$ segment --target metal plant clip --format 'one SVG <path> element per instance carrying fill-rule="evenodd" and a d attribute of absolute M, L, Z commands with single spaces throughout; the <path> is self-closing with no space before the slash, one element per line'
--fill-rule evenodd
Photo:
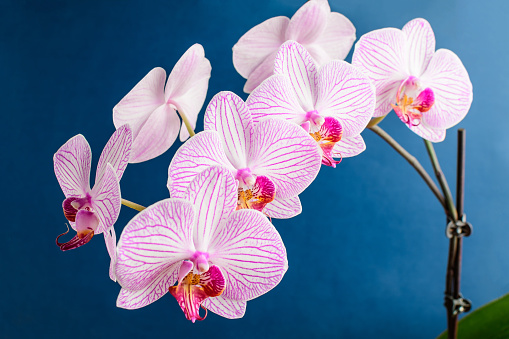
<path fill-rule="evenodd" d="M 466 221 L 466 214 L 463 214 L 461 218 L 462 219 L 455 222 L 451 220 L 447 225 L 446 228 L 446 234 L 447 238 L 451 239 L 454 236 L 460 237 L 464 236 L 467 237 L 471 235 L 473 230 L 473 228 L 471 224 L 467 222 Z"/>

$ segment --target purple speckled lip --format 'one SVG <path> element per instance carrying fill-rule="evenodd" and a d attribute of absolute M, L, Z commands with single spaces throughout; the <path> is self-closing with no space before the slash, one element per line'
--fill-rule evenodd
<path fill-rule="evenodd" d="M 360 134 L 372 117 L 375 105 L 375 89 L 367 76 L 357 69 L 344 61 L 331 61 L 319 67 L 309 52 L 305 47 L 294 41 L 288 41 L 281 45 L 275 59 L 274 74 L 253 91 L 246 101 L 255 123 L 268 116 L 276 116 L 300 125 L 305 129 L 312 133 L 318 132 L 328 117 L 337 121 L 334 125 L 341 125 L 341 139 L 334 137 L 335 142 L 331 145 L 329 140 L 325 148 L 321 145 L 324 157 L 322 164 L 334 167 L 338 163 L 333 157 L 341 158 L 355 156 L 365 150 L 365 144 Z"/>
<path fill-rule="evenodd" d="M 261 209 L 271 217 L 288 218 L 300 213 L 300 204 L 295 202 L 297 197 L 315 178 L 320 168 L 321 155 L 319 146 L 301 127 L 281 119 L 269 117 L 254 124 L 249 110 L 245 102 L 232 92 L 219 92 L 211 101 L 206 109 L 204 121 L 204 132 L 199 133 L 180 148 L 173 158 L 168 171 L 168 188 L 172 197 L 182 197 L 189 184 L 201 171 L 212 166 L 220 166 L 229 170 L 239 183 L 238 190 L 256 190 L 255 186 L 260 188 L 260 197 L 250 203 L 244 204 L 239 198 L 239 204 L 251 208 Z"/>
<path fill-rule="evenodd" d="M 435 51 L 435 38 L 432 28 L 426 20 L 418 18 L 410 21 L 401 30 L 393 28 L 380 29 L 363 35 L 356 44 L 351 63 L 366 73 L 373 82 L 376 90 L 376 104 L 374 117 L 380 117 L 389 113 L 393 108 L 402 121 L 414 132 L 423 138 L 433 142 L 438 142 L 444 140 L 447 129 L 459 123 L 467 114 L 471 104 L 473 95 L 472 86 L 467 72 L 460 59 L 451 50 L 441 49 Z M 415 86 L 408 86 L 418 90 L 414 93 L 401 93 L 401 87 L 413 78 Z M 411 98 L 412 104 L 419 100 L 419 105 L 409 110 L 401 106 L 408 106 Z M 401 98 L 407 96 L 406 105 L 401 105 Z"/>
<path fill-rule="evenodd" d="M 114 260 L 116 241 L 113 225 L 117 219 L 120 212 L 121 199 L 119 181 L 129 161 L 132 139 L 130 127 L 126 125 L 121 127 L 112 135 L 100 156 L 96 172 L 95 185 L 90 189 L 91 150 L 89 144 L 82 135 L 77 135 L 65 143 L 54 155 L 54 166 L 55 174 L 65 196 L 62 206 L 66 218 L 78 234 L 66 243 L 61 243 L 57 240 L 68 231 L 58 236 L 56 242 L 60 249 L 65 251 L 77 248 L 89 242 L 94 235 L 103 233 L 112 264 Z M 113 268 L 110 264 L 110 276 L 114 281 Z"/>
<path fill-rule="evenodd" d="M 189 320 L 200 320 L 204 318 L 199 315 L 200 306 L 227 318 L 238 318 L 244 315 L 246 301 L 257 297 L 271 289 L 280 282 L 288 267 L 285 247 L 277 231 L 262 213 L 254 210 L 237 210 L 237 183 L 230 171 L 220 167 L 209 167 L 194 178 L 187 188 L 182 198 L 172 198 L 161 201 L 149 207 L 134 217 L 124 229 L 117 246 L 116 276 L 122 288 L 117 301 L 117 306 L 130 309 L 143 307 L 160 298 L 169 291 L 177 300 Z"/>

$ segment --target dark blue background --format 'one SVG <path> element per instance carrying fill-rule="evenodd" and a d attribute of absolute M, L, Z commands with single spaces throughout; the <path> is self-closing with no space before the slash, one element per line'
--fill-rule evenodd
<path fill-rule="evenodd" d="M 169 72 L 186 49 L 196 42 L 201 43 L 213 67 L 206 103 L 220 90 L 231 90 L 242 96 L 243 80 L 233 67 L 231 48 L 248 29 L 273 16 L 291 16 L 304 1 L 233 0 L 222 1 L 1 1 L 0 5 L 0 92 L 2 164 L 1 279 L 0 338 L 35 337 L 53 338 L 59 335 L 78 338 L 137 337 L 303 338 L 327 336 L 342 338 L 433 338 L 446 327 L 443 299 L 445 270 L 448 242 L 444 235 L 444 216 L 441 207 L 417 174 L 397 153 L 370 131 L 363 132 L 368 149 L 358 157 L 345 160 L 337 169 L 323 168 L 315 182 L 301 196 L 304 212 L 294 219 L 274 221 L 287 246 L 290 268 L 280 285 L 262 297 L 249 302 L 245 318 L 230 321 L 210 313 L 206 321 L 193 324 L 186 320 L 175 300 L 169 295 L 141 310 L 128 311 L 114 306 L 120 287 L 108 279 L 109 259 L 101 236 L 79 250 L 62 253 L 54 243 L 55 237 L 66 230 L 61 207 L 63 196 L 53 172 L 52 154 L 69 138 L 81 132 L 93 147 L 93 169 L 102 149 L 114 129 L 111 108 L 153 67 L 162 66 Z M 474 86 L 474 101 L 469 115 L 458 125 L 467 129 L 467 158 L 465 210 L 475 229 L 473 236 L 465 240 L 463 272 L 463 292 L 477 307 L 509 291 L 509 275 L 507 170 L 509 166 L 508 105 L 509 87 L 507 1 L 474 1 L 332 0 L 331 9 L 347 16 L 357 28 L 357 37 L 376 28 L 400 27 L 413 18 L 424 17 L 433 25 L 438 47 L 451 49 L 463 60 Z M 123 197 L 147 206 L 166 197 L 167 166 L 179 145 L 178 141 L 167 153 L 151 161 L 129 166 L 122 181 Z M 392 114 L 380 124 L 431 170 L 422 142 Z M 456 132 L 451 128 L 445 141 L 435 146 L 444 171 L 454 191 Z M 117 235 L 135 212 L 124 207 L 116 225 Z M 202 113 L 197 128 L 202 129 Z"/>

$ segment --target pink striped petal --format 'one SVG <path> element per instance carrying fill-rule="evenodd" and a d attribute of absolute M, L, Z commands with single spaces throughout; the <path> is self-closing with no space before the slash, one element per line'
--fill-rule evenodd
<path fill-rule="evenodd" d="M 436 129 L 446 129 L 452 127 L 462 120 L 469 111 L 473 96 L 472 87 L 468 74 L 466 70 L 458 56 L 449 50 L 443 49 L 436 51 L 431 60 L 426 71 L 421 78 L 423 87 L 429 87 L 433 90 L 435 101 L 431 109 L 427 112 L 423 113 L 423 121 L 426 125 Z"/>
<path fill-rule="evenodd" d="M 205 58 L 205 53 L 201 44 L 193 44 L 184 54 L 175 65 L 168 78 L 165 90 L 165 103 L 174 104 L 179 112 L 185 114 L 188 119 L 194 128 L 196 124 L 197 118 L 205 100 L 207 92 L 209 79 L 211 74 L 211 66 L 209 60 Z M 184 141 L 190 136 L 184 124 L 182 124 L 180 135 L 180 140 Z"/>
<path fill-rule="evenodd" d="M 236 319 L 241 318 L 245 315 L 247 301 L 242 301 L 234 300 L 221 296 L 211 298 L 207 298 L 202 304 L 202 306 L 211 311 L 223 317 L 230 319 Z"/>
<path fill-rule="evenodd" d="M 181 199 L 166 199 L 148 207 L 133 218 L 124 229 L 117 246 L 116 276 L 121 286 L 136 293 L 130 297 L 137 299 L 135 303 L 143 303 L 142 299 L 150 302 L 156 300 L 167 292 L 169 287 L 175 283 L 182 261 L 191 257 L 195 250 L 192 239 L 194 212 L 193 204 Z M 122 301 L 131 305 L 133 302 Z"/>
<path fill-rule="evenodd" d="M 318 93 L 316 105 L 316 110 L 324 117 L 328 116 L 333 117 L 339 121 L 343 129 L 343 135 L 346 137 L 356 136 L 364 129 L 370 120 L 373 114 L 375 106 L 375 90 L 371 82 L 367 76 L 358 69 L 344 61 L 333 61 L 328 63 L 320 69 L 318 77 Z"/>
<path fill-rule="evenodd" d="M 130 163 L 138 163 L 152 159 L 164 153 L 175 141 L 179 132 L 180 126 L 180 120 L 172 106 L 164 104 L 157 108 L 146 120 L 143 126 L 134 140 L 132 146 Z"/>
<path fill-rule="evenodd" d="M 95 232 L 96 235 L 106 231 L 108 229 L 116 222 L 120 213 L 121 203 L 121 196 L 119 183 L 115 173 L 116 172 L 110 164 L 107 164 L 103 175 L 101 181 L 95 184 L 91 192 L 93 210 L 96 212 L 100 222 L 99 226 Z"/>
<path fill-rule="evenodd" d="M 262 64 L 265 59 L 277 51 L 282 43 L 285 41 L 285 33 L 290 20 L 285 16 L 271 18 L 252 28 L 240 38 L 233 48 L 233 63 L 235 68 L 240 75 L 247 79 L 254 72 L 256 68 Z M 273 65 L 274 56 L 272 56 L 272 63 Z"/>
<path fill-rule="evenodd" d="M 286 41 L 280 48 L 276 56 L 274 67 L 274 74 L 280 74 L 288 76 L 295 91 L 300 104 L 305 112 L 309 112 L 314 110 L 314 105 L 316 98 L 317 72 L 315 63 L 310 55 L 302 45 L 294 41 Z"/>
<path fill-rule="evenodd" d="M 413 19 L 405 25 L 402 30 L 406 37 L 406 57 L 407 73 L 418 77 L 424 73 L 435 51 L 435 37 L 432 29 L 429 23 L 424 19 Z"/>
<path fill-rule="evenodd" d="M 301 125 L 305 120 L 307 112 L 303 109 L 297 97 L 289 78 L 285 75 L 281 75 L 275 74 L 267 79 L 251 93 L 246 102 L 252 117 L 254 123 L 256 123 L 265 116 L 273 115 L 294 122 Z"/>
<path fill-rule="evenodd" d="M 332 60 L 344 60 L 348 54 L 356 38 L 356 30 L 350 20 L 340 13 L 332 12 L 327 15 L 327 23 L 325 29 L 313 43 L 305 46 L 319 67 Z"/>
<path fill-rule="evenodd" d="M 248 166 L 254 174 L 267 176 L 273 182 L 276 188 L 276 197 L 285 198 L 294 197 L 302 192 L 315 178 L 320 168 L 321 154 L 317 144 L 304 129 L 297 125 L 281 119 L 269 117 L 262 120 L 255 126 L 248 156 L 249 161 Z"/>
<path fill-rule="evenodd" d="M 187 188 L 192 180 L 202 171 L 212 166 L 221 166 L 230 170 L 232 174 L 237 171 L 230 163 L 225 154 L 221 139 L 218 133 L 214 131 L 205 131 L 197 134 L 180 147 L 172 159 L 168 171 L 168 181 L 167 185 L 171 197 L 176 198 L 184 198 Z"/>
<path fill-rule="evenodd" d="M 128 123 L 118 128 L 113 134 L 104 148 L 99 159 L 96 174 L 95 183 L 100 181 L 108 163 L 112 166 L 119 181 L 121 180 L 124 171 L 130 159 L 131 148 L 132 144 L 132 133 Z"/>
<path fill-rule="evenodd" d="M 376 90 L 376 105 L 373 117 L 379 117 L 388 114 L 392 109 L 391 103 L 396 102 L 396 93 L 401 81 L 405 79 L 408 75 L 405 69 L 405 53 L 406 39 L 405 35 L 401 30 L 393 28 L 386 28 L 370 32 L 362 36 L 356 44 L 354 53 L 352 59 L 352 65 L 359 68 L 366 73 L 373 82 Z"/>
<path fill-rule="evenodd" d="M 251 73 L 243 89 L 245 93 L 250 93 L 266 79 L 271 76 L 274 72 L 274 65 L 276 56 L 278 51 L 276 49 L 262 61 Z"/>
<path fill-rule="evenodd" d="M 116 254 L 116 241 L 117 241 L 114 227 L 110 227 L 109 229 L 104 232 L 103 233 L 107 250 L 110 257 L 110 262 L 109 273 L 110 279 L 116 282 L 115 270 Z"/>
<path fill-rule="evenodd" d="M 180 266 L 180 261 L 167 267 L 164 275 L 159 279 L 154 279 L 149 281 L 148 285 L 140 289 L 130 290 L 126 288 L 122 288 L 117 299 L 117 307 L 128 309 L 137 309 L 148 305 L 157 300 L 166 294 L 171 286 L 175 283 L 178 270 Z"/>
<path fill-rule="evenodd" d="M 91 150 L 89 145 L 83 135 L 79 134 L 67 141 L 54 155 L 54 171 L 61 188 L 66 198 L 71 197 L 84 197 L 90 190 L 89 182 L 90 178 L 91 160 Z"/>
<path fill-rule="evenodd" d="M 209 252 L 211 262 L 221 268 L 226 281 L 226 286 L 222 297 L 237 300 L 251 300 L 265 293 L 277 285 L 281 280 L 288 267 L 286 251 L 280 236 L 274 227 L 263 214 L 257 211 L 244 209 L 234 212 L 228 220 L 222 227 L 212 243 Z"/>
<path fill-rule="evenodd" d="M 325 31 L 327 23 L 328 14 L 330 14 L 330 8 L 327 1 L 308 1 L 292 16 L 286 32 L 286 40 L 294 40 L 299 42 L 302 44 L 307 44 L 315 42 L 321 34 Z"/>
<path fill-rule="evenodd" d="M 242 99 L 232 92 L 220 92 L 213 97 L 208 106 L 205 113 L 204 124 L 204 130 L 210 130 L 217 131 L 221 137 L 226 155 L 232 165 L 238 169 L 246 167 L 246 156 L 248 139 L 251 133 L 251 116 L 247 106 Z"/>
<path fill-rule="evenodd" d="M 133 134 L 133 140 L 137 137 L 142 127 L 152 112 L 164 103 L 164 87 L 166 79 L 166 73 L 164 69 L 159 67 L 152 69 L 114 108 L 113 109 L 113 119 L 115 127 L 118 128 L 127 123 L 129 124 Z"/>
<path fill-rule="evenodd" d="M 291 218 L 298 215 L 302 212 L 302 206 L 300 200 L 298 196 L 295 197 L 284 199 L 276 197 L 271 203 L 267 204 L 263 211 L 264 214 L 271 218 L 284 219 Z"/>
<path fill-rule="evenodd" d="M 361 153 L 366 149 L 366 145 L 361 135 L 350 137 L 345 138 L 344 136 L 339 142 L 337 142 L 334 146 L 332 150 L 332 157 L 337 158 L 343 158 L 352 157 L 357 155 Z"/>
<path fill-rule="evenodd" d="M 440 142 L 444 140 L 446 135 L 446 129 L 436 129 L 429 126 L 427 126 L 425 122 L 421 122 L 419 125 L 415 126 L 406 124 L 411 130 L 421 137 L 427 140 L 434 142 Z"/>
<path fill-rule="evenodd" d="M 197 251 L 208 252 L 209 243 L 215 236 L 217 228 L 222 221 L 223 223 L 235 209 L 237 204 L 238 185 L 232 174 L 228 170 L 218 167 L 209 167 L 194 178 L 187 189 L 185 198 L 195 206 L 196 214 L 193 239 Z"/>

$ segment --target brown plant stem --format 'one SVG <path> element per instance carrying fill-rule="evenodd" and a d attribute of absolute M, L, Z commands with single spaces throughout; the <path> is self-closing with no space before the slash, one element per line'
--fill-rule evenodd
<path fill-rule="evenodd" d="M 428 186 L 439 201 L 443 208 L 447 212 L 445 201 L 443 196 L 438 188 L 430 176 L 422 166 L 419 161 L 398 143 L 386 132 L 381 128 L 376 125 L 369 128 L 371 130 L 381 137 L 384 140 L 404 158 L 405 158 L 410 165 L 415 169 Z"/>

